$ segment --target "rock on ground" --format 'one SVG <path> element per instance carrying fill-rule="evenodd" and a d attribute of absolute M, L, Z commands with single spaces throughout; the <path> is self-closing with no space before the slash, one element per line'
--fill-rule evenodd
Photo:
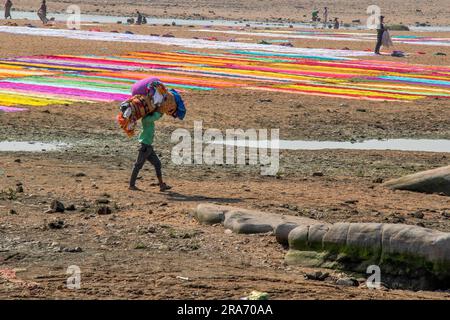
<path fill-rule="evenodd" d="M 304 224 L 314 224 L 319 222 L 308 218 L 292 216 L 284 216 L 279 214 L 267 213 L 255 210 L 244 209 L 233 207 L 213 205 L 214 204 L 199 204 L 195 212 L 195 217 L 199 222 L 207 224 L 213 224 L 222 223 L 226 228 L 231 230 L 235 233 L 251 234 L 273 232 L 276 230 L 280 230 L 280 238 L 282 238 L 281 230 L 285 230 L 286 225 L 293 227 Z M 287 232 L 284 232 L 284 242 L 287 243 Z"/>
<path fill-rule="evenodd" d="M 224 227 L 236 233 L 247 234 L 273 232 L 279 243 L 284 245 L 288 244 L 290 249 L 286 255 L 285 260 L 288 264 L 296 264 L 308 267 L 336 268 L 346 270 L 365 273 L 368 267 L 372 265 L 380 266 L 383 273 L 392 276 L 405 276 L 417 279 L 423 287 L 432 282 L 436 282 L 444 286 L 450 285 L 450 234 L 438 231 L 410 225 L 375 223 L 339 223 L 331 224 L 307 218 L 269 213 L 246 209 L 208 204 L 201 204 L 196 209 L 195 216 L 200 222 L 209 224 L 222 223 Z"/>
<path fill-rule="evenodd" d="M 316 224 L 311 226 L 303 225 L 297 227 L 290 232 L 288 238 L 290 250 L 285 259 L 288 264 L 295 264 L 310 267 L 328 267 L 365 273 L 368 266 L 373 265 L 379 266 L 384 274 L 395 276 L 405 276 L 415 278 L 423 282 L 423 278 L 430 280 L 428 284 L 435 283 L 447 287 L 450 283 L 450 234 L 438 231 L 415 226 L 398 224 L 362 223 L 337 223 L 330 226 Z"/>
<path fill-rule="evenodd" d="M 445 166 L 447 167 L 443 167 L 431 170 L 421 172 L 396 179 L 388 181 L 383 185 L 392 189 L 402 190 L 406 190 L 425 193 L 441 193 L 445 195 L 450 196 L 450 166 Z"/>

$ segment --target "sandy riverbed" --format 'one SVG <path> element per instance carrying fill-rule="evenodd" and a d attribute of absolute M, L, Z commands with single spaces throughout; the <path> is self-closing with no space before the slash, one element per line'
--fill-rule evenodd
<path fill-rule="evenodd" d="M 153 171 L 147 165 L 138 183 L 144 192 L 127 191 L 127 182 L 137 150 L 137 143 L 123 136 L 114 121 L 118 103 L 79 104 L 29 108 L 29 112 L 0 114 L 0 140 L 62 141 L 74 146 L 58 152 L 38 153 L 0 153 L 0 190 L 5 191 L 0 198 L 0 269 L 19 269 L 18 278 L 39 284 L 29 287 L 0 278 L 0 298 L 134 298 L 239 299 L 255 289 L 268 292 L 273 299 L 449 299 L 449 292 L 415 292 L 403 290 L 375 290 L 341 287 L 331 283 L 303 280 L 303 274 L 311 269 L 287 266 L 282 262 L 285 251 L 270 235 L 244 236 L 225 233 L 222 227 L 201 226 L 192 218 L 191 211 L 198 203 L 211 202 L 286 214 L 305 216 L 330 222 L 346 221 L 406 223 L 450 232 L 450 201 L 448 197 L 385 190 L 378 182 L 413 172 L 448 165 L 449 153 L 326 150 L 320 151 L 282 151 L 278 177 L 262 177 L 256 167 L 176 166 L 170 162 L 170 134 L 175 128 L 182 127 L 192 130 L 194 120 L 202 120 L 204 128 L 280 128 L 281 139 L 337 140 L 391 138 L 434 138 L 450 139 L 450 108 L 447 100 L 426 99 L 415 102 L 376 102 L 230 89 L 206 92 L 190 91 L 184 94 L 190 114 L 185 122 L 176 122 L 167 118 L 158 123 L 155 147 L 161 156 L 167 181 L 174 187 L 172 192 L 160 193 L 155 184 Z M 0 34 L 0 57 L 46 54 L 123 54 L 131 51 L 172 51 L 180 48 L 145 44 L 128 44 Z M 193 37 L 189 27 L 138 27 L 107 25 L 101 27 L 104 32 L 132 30 L 136 33 L 172 33 L 178 37 Z M 365 50 L 367 43 L 333 42 L 298 40 L 294 46 L 338 48 L 345 46 L 355 50 Z M 420 47 L 425 55 L 411 54 L 408 62 L 448 65 L 448 57 L 433 56 L 438 48 Z M 80 265 L 83 273 L 82 290 L 72 291 L 65 288 L 66 270 L 70 264 Z M 53 199 L 59 199 L 67 205 L 74 204 L 75 211 L 58 214 L 44 213 Z M 99 200 L 112 208 L 112 215 L 97 215 L 95 209 Z M 54 230 L 47 226 L 53 220 L 63 220 L 66 227 Z M 400 45 L 405 52 L 417 52 L 418 46 Z M 19 182 L 23 185 L 24 193 L 6 192 L 11 187 L 14 191 Z M 79 246 L 82 252 L 66 252 Z M 332 271 L 334 277 L 342 277 L 338 271 Z M 117 5 L 110 13 L 121 12 Z M 189 281 L 180 280 L 177 276 L 188 277 Z M 211 10 L 219 11 L 212 1 Z M 312 176 L 319 171 L 324 176 Z M 181 2 L 177 10 L 184 10 Z"/>

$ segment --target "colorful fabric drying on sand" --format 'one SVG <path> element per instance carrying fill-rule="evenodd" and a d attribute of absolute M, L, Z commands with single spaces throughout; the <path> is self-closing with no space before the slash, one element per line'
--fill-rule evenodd
<path fill-rule="evenodd" d="M 195 32 L 221 33 L 226 34 L 255 36 L 259 37 L 276 38 L 299 39 L 323 40 L 340 41 L 353 41 L 376 42 L 376 32 L 369 33 L 355 32 L 312 31 L 271 30 L 251 30 L 253 31 L 237 30 L 221 29 L 203 29 L 189 30 Z M 450 38 L 444 38 L 428 37 L 413 35 L 391 35 L 392 39 L 394 43 L 415 44 L 420 45 L 443 46 L 450 46 Z M 284 40 L 276 40 L 280 42 Z"/>
<path fill-rule="evenodd" d="M 160 45 L 177 46 L 186 48 L 199 49 L 239 50 L 260 50 L 284 53 L 303 54 L 307 54 L 326 57 L 332 56 L 337 57 L 347 57 L 366 56 L 371 55 L 364 51 L 343 50 L 323 49 L 297 48 L 278 46 L 268 48 L 268 45 L 251 43 L 222 41 L 214 41 L 198 39 L 169 37 L 109 32 L 100 32 L 80 30 L 37 28 L 0 26 L 0 32 L 4 33 L 34 36 L 49 37 L 61 37 L 71 39 L 98 41 L 118 42 L 129 43 L 144 43 Z"/>
<path fill-rule="evenodd" d="M 193 90 L 210 90 L 232 88 L 324 96 L 341 98 L 392 101 L 408 101 L 430 97 L 450 98 L 450 67 L 440 66 L 413 65 L 401 62 L 311 56 L 307 55 L 234 50 L 226 53 L 202 53 L 186 51 L 172 52 L 135 52 L 119 56 L 76 56 L 66 55 L 21 57 L 0 60 L 0 73 L 6 74 L 9 69 L 29 75 L 20 77 L 14 76 L 0 79 L 0 105 L 7 107 L 26 106 L 41 106 L 55 104 L 70 104 L 76 102 L 100 102 L 123 101 L 129 98 L 131 85 L 138 80 L 153 76 L 158 78 L 170 88 L 175 88 L 180 91 Z"/>

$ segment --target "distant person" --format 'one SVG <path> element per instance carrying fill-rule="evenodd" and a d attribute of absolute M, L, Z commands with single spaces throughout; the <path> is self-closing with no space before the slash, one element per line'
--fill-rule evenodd
<path fill-rule="evenodd" d="M 5 6 L 4 12 L 5 10 L 5 19 L 9 19 L 8 18 L 12 19 L 11 14 L 11 9 L 13 5 L 12 1 L 10 0 L 6 0 L 4 8 Z"/>
<path fill-rule="evenodd" d="M 313 9 L 315 10 L 312 12 L 312 21 L 315 22 L 318 20 L 319 11 L 317 9 Z"/>
<path fill-rule="evenodd" d="M 338 19 L 337 16 L 334 20 L 334 29 L 339 29 L 340 28 L 340 24 Z"/>
<path fill-rule="evenodd" d="M 386 29 L 384 23 L 384 16 L 380 16 L 380 21 L 378 26 L 377 27 L 377 41 L 375 49 L 375 54 L 380 54 L 380 50 L 382 45 L 383 37 L 383 35 Z"/>
<path fill-rule="evenodd" d="M 323 18 L 324 27 L 325 29 L 328 23 L 328 8 L 326 7 L 324 7 Z"/>
<path fill-rule="evenodd" d="M 136 23 L 137 25 L 141 25 L 143 21 L 143 17 L 141 13 L 137 10 L 136 12 L 137 14 L 137 19 Z"/>
<path fill-rule="evenodd" d="M 48 23 L 47 13 L 47 9 L 46 2 L 47 1 L 43 0 L 37 14 L 44 25 Z"/>

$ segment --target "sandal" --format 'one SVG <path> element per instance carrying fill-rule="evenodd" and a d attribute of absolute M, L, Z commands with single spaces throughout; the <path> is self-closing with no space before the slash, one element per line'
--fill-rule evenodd
<path fill-rule="evenodd" d="M 172 189 L 172 187 L 167 185 L 167 184 L 164 183 L 160 185 L 160 191 L 162 192 Z"/>

